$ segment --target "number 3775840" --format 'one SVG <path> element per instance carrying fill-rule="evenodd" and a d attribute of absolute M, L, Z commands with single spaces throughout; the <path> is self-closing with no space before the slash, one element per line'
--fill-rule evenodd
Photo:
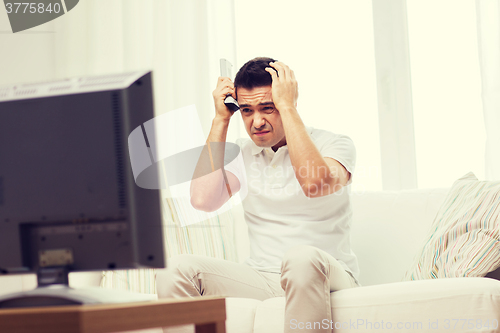
<path fill-rule="evenodd" d="M 48 4 L 40 3 L 5 3 L 6 9 L 8 14 L 14 13 L 18 14 L 30 14 L 55 13 L 59 13 L 61 10 L 61 4 L 57 3 L 46 3 Z"/>

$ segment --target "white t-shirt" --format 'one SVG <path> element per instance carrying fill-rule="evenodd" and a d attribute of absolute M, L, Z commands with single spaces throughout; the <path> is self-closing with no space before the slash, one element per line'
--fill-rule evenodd
<path fill-rule="evenodd" d="M 246 181 L 248 193 L 242 202 L 248 227 L 250 246 L 250 256 L 245 263 L 260 270 L 280 273 L 281 261 L 288 249 L 298 245 L 311 245 L 321 249 L 332 255 L 348 271 L 357 279 L 359 274 L 357 259 L 350 247 L 350 228 L 352 213 L 349 195 L 355 164 L 356 152 L 353 142 L 348 136 L 306 127 L 309 134 L 323 157 L 330 157 L 341 163 L 351 174 L 348 184 L 335 193 L 317 198 L 308 198 L 303 192 L 293 170 L 287 146 L 282 146 L 275 152 L 270 148 L 258 147 L 250 138 L 236 140 L 240 147 L 245 167 L 246 178 L 241 169 L 236 167 L 236 162 L 226 165 L 225 170 L 233 173 L 242 182 Z"/>

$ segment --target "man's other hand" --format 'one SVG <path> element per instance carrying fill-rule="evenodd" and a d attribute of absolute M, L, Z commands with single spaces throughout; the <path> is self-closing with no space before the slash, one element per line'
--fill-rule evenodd
<path fill-rule="evenodd" d="M 295 108 L 297 104 L 298 94 L 298 84 L 295 78 L 294 72 L 288 66 L 281 62 L 271 62 L 269 67 L 265 69 L 272 77 L 272 96 L 275 107 L 281 112 L 285 111 L 288 107 Z"/>

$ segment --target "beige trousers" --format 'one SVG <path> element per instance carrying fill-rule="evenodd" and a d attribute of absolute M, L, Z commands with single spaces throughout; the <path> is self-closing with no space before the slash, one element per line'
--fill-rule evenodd
<path fill-rule="evenodd" d="M 251 298 L 263 300 L 273 297 L 286 296 L 284 332 L 331 332 L 331 329 L 326 329 L 324 324 L 313 324 L 331 322 L 332 318 L 330 299 L 330 292 L 357 286 L 355 279 L 329 254 L 317 248 L 310 246 L 297 246 L 288 251 L 282 261 L 281 274 L 277 273 L 262 272 L 246 265 L 218 259 L 193 255 L 182 255 L 170 258 L 167 264 L 167 269 L 158 271 L 156 279 L 159 298 L 169 298 L 192 297 L 209 295 L 214 296 Z"/>

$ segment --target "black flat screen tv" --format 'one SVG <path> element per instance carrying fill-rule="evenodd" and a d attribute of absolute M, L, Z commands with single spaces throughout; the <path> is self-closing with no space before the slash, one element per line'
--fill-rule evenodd
<path fill-rule="evenodd" d="M 152 73 L 148 71 L 78 78 L 33 84 L 22 84 L 0 87 L 0 273 L 11 274 L 37 272 L 39 285 L 50 284 L 53 269 L 62 268 L 63 272 L 165 267 L 161 209 L 159 190 L 141 188 L 135 184 L 126 140 L 132 131 L 154 117 Z"/>

